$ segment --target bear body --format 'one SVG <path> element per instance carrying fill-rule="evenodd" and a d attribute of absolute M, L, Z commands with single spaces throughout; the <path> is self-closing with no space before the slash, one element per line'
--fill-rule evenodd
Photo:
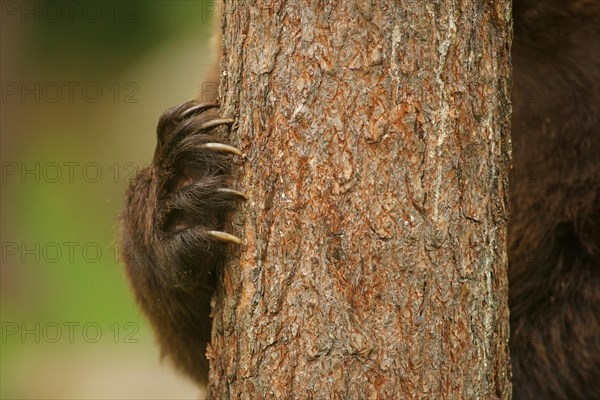
<path fill-rule="evenodd" d="M 515 399 L 600 399 L 600 2 L 587 0 L 571 1 L 521 1 L 514 2 L 513 86 L 513 167 L 510 186 L 512 214 L 509 226 L 509 271 L 511 323 L 511 357 Z M 218 116 L 218 104 L 193 101 L 164 112 L 159 122 L 157 147 L 152 165 L 140 172 L 129 188 L 123 219 L 123 252 L 129 277 L 138 302 L 155 329 L 163 353 L 183 372 L 201 384 L 206 382 L 208 370 L 206 353 L 211 331 L 210 306 L 217 270 L 223 266 L 229 244 L 240 243 L 239 239 L 223 231 L 227 215 L 246 197 L 232 188 L 229 166 L 242 154 L 224 141 L 223 130 L 232 120 Z"/>

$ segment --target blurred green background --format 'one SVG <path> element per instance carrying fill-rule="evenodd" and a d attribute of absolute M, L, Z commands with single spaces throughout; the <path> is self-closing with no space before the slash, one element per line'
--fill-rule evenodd
<path fill-rule="evenodd" d="M 136 308 L 118 257 L 119 216 L 127 183 L 137 167 L 145 166 L 152 157 L 157 119 L 164 109 L 190 99 L 199 93 L 201 80 L 215 56 L 209 44 L 215 8 L 211 1 L 164 1 L 2 1 L 0 72 L 2 86 L 0 151 L 2 161 L 1 206 L 2 263 L 0 272 L 1 308 L 0 396 L 4 399 L 105 399 L 198 398 L 198 390 L 159 361 L 159 354 L 149 327 Z"/>

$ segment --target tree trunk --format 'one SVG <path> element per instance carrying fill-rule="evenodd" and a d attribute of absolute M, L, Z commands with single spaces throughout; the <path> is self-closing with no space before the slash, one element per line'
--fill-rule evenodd
<path fill-rule="evenodd" d="M 351 1 L 249 1 L 227 0 L 224 9 L 221 96 L 225 114 L 237 118 L 234 141 L 248 156 L 239 170 L 239 185 L 251 198 L 232 222 L 232 231 L 244 238 L 244 244 L 223 272 L 215 301 L 209 389 L 214 399 L 306 398 L 331 399 L 482 399 L 510 397 L 508 333 L 506 229 L 507 223 L 507 171 L 510 161 L 510 2 L 452 1 L 431 2 L 379 0 Z"/>

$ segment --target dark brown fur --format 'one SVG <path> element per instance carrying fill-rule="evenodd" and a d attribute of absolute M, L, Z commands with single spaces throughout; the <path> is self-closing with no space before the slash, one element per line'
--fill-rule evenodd
<path fill-rule="evenodd" d="M 600 4 L 595 1 L 515 1 L 514 6 L 515 37 L 513 47 L 514 86 L 513 99 L 513 171 L 511 182 L 512 219 L 509 228 L 509 241 L 511 332 L 511 351 L 515 399 L 600 399 L 600 88 Z"/>
<path fill-rule="evenodd" d="M 596 1 L 549 1 L 521 0 L 514 3 L 515 38 L 513 49 L 514 81 L 513 112 L 513 152 L 514 166 L 511 182 L 512 219 L 509 228 L 511 351 L 514 381 L 514 399 L 600 399 L 600 128 L 599 115 L 600 93 L 600 4 Z M 198 144 L 219 139 L 199 131 L 202 124 L 215 116 L 213 110 L 182 119 L 186 104 L 167 111 L 159 121 L 157 147 L 152 166 L 140 172 L 129 189 L 127 206 L 124 213 L 124 253 L 128 273 L 138 301 L 154 326 L 164 354 L 180 369 L 200 383 L 206 381 L 208 367 L 205 352 L 210 336 L 210 300 L 212 295 L 214 275 L 225 259 L 225 247 L 206 235 L 207 230 L 221 230 L 233 202 L 214 193 L 217 188 L 225 187 L 229 158 L 213 151 L 198 149 Z"/>
<path fill-rule="evenodd" d="M 217 189 L 226 187 L 231 156 L 210 149 L 200 148 L 203 143 L 222 141 L 214 135 L 214 129 L 202 129 L 202 125 L 218 116 L 214 110 L 203 111 L 184 118 L 182 113 L 194 103 L 187 103 L 164 112 L 158 124 L 158 141 L 152 165 L 139 173 L 131 184 L 127 194 L 127 203 L 123 215 L 123 253 L 129 278 L 139 304 L 154 326 L 164 356 L 170 358 L 176 367 L 200 383 L 205 383 L 208 375 L 208 363 L 205 353 L 211 335 L 210 303 L 214 286 L 215 271 L 220 267 L 224 259 L 225 245 L 210 237 L 207 232 L 211 230 L 222 230 L 226 214 L 234 205 L 235 200 L 223 195 Z"/>

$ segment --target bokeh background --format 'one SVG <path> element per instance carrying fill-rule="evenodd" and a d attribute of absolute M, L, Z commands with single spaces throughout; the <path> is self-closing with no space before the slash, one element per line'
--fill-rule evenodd
<path fill-rule="evenodd" d="M 1 310 L 0 395 L 2 399 L 151 399 L 198 398 L 199 390 L 159 361 L 159 353 L 148 325 L 137 309 L 118 256 L 119 215 L 128 181 L 138 168 L 149 163 L 154 149 L 156 121 L 164 109 L 195 97 L 215 56 L 209 44 L 216 7 L 209 1 L 1 1 L 1 166 Z"/>

